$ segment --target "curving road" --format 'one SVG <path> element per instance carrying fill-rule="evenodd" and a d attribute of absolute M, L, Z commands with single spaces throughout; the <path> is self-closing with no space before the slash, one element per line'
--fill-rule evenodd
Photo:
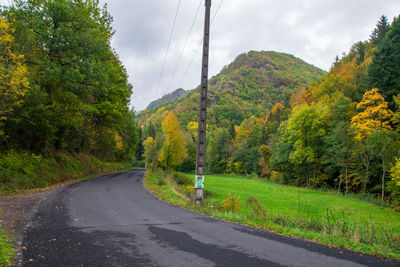
<path fill-rule="evenodd" d="M 390 266 L 399 266 L 398 262 L 382 259 L 368 255 L 333 248 L 297 239 L 288 238 L 272 233 L 214 219 L 176 207 L 155 198 L 142 185 L 144 170 L 133 170 L 127 172 L 104 176 L 95 179 L 77 183 L 58 189 L 41 202 L 30 226 L 26 229 L 23 244 L 23 261 L 25 266 L 360 266 L 364 265 L 375 266 L 381 265 Z"/>

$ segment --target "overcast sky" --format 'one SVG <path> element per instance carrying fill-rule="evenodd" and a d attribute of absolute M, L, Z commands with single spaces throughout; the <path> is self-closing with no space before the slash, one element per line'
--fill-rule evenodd
<path fill-rule="evenodd" d="M 329 1 L 313 0 L 281 0 L 277 1 L 263 0 L 223 0 L 222 5 L 211 27 L 210 60 L 209 71 L 210 77 L 216 74 L 239 54 L 253 50 L 269 50 L 289 53 L 325 70 L 329 69 L 336 56 L 348 51 L 352 44 L 361 40 L 367 40 L 380 16 L 384 14 L 391 20 L 400 14 L 400 0 L 333 0 Z M 179 0 L 99 0 L 108 5 L 108 9 L 114 19 L 115 34 L 112 41 L 113 46 L 127 70 L 134 89 L 131 103 L 136 111 L 143 110 L 153 100 L 180 87 L 193 90 L 200 82 L 201 52 L 198 53 L 190 68 L 188 67 L 201 41 L 204 21 L 204 0 L 202 0 L 201 8 L 180 63 L 173 79 L 171 79 L 201 0 L 181 0 L 181 3 L 164 71 L 159 85 L 160 76 L 175 15 Z M 213 16 L 222 0 L 212 0 L 212 16 Z M 10 0 L 0 0 L 0 2 L 6 3 Z"/>

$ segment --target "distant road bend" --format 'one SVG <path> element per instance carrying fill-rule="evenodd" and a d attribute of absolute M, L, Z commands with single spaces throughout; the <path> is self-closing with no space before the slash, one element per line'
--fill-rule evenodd
<path fill-rule="evenodd" d="M 285 237 L 272 233 L 214 219 L 179 208 L 158 200 L 145 189 L 142 184 L 144 170 L 132 170 L 127 172 L 104 176 L 95 179 L 77 183 L 58 189 L 41 202 L 30 226 L 27 228 L 23 242 L 23 261 L 25 266 L 319 266 L 398 266 L 397 262 L 386 260 L 371 256 L 328 247 L 311 242 Z"/>

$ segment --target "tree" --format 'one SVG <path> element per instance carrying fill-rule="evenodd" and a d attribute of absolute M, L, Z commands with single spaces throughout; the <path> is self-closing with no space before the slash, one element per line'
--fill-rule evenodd
<path fill-rule="evenodd" d="M 327 106 L 314 104 L 314 105 L 303 104 L 294 108 L 288 121 L 288 125 L 287 129 L 288 133 L 288 138 L 293 145 L 293 150 L 290 154 L 289 158 L 291 162 L 300 166 L 305 167 L 305 172 L 306 184 L 309 188 L 311 184 L 311 178 L 316 179 L 317 169 L 322 150 L 322 137 L 325 136 L 328 116 L 328 111 Z"/>
<path fill-rule="evenodd" d="M 357 108 L 360 112 L 351 118 L 351 124 L 354 128 L 356 132 L 356 136 L 355 138 L 358 151 L 354 152 L 356 157 L 361 158 L 363 164 L 365 169 L 364 177 L 362 179 L 362 191 L 365 192 L 366 186 L 369 181 L 371 162 L 375 155 L 372 151 L 369 143 L 367 137 L 375 132 L 383 130 L 391 130 L 390 119 L 393 113 L 388 108 L 388 104 L 380 94 L 378 89 L 376 88 L 366 91 L 361 102 L 357 104 Z"/>
<path fill-rule="evenodd" d="M 367 142 L 368 146 L 374 153 L 376 157 L 380 159 L 381 163 L 382 172 L 381 181 L 381 202 L 383 203 L 385 195 L 385 183 L 386 173 L 390 165 L 393 161 L 399 150 L 398 140 L 397 136 L 393 131 L 383 130 L 378 130 L 367 137 Z"/>
<path fill-rule="evenodd" d="M 145 150 L 145 167 L 147 170 L 148 160 L 149 156 L 148 158 L 150 148 L 155 146 L 154 141 L 155 140 L 151 137 L 148 137 L 147 139 L 143 141 L 143 145 Z"/>
<path fill-rule="evenodd" d="M 332 118 L 331 129 L 324 138 L 324 146 L 325 154 L 323 163 L 329 165 L 324 169 L 328 173 L 330 172 L 335 173 L 337 168 L 340 168 L 340 178 L 344 174 L 345 180 L 345 192 L 347 193 L 349 189 L 349 165 L 351 160 L 354 147 L 354 139 L 353 132 L 350 126 L 350 119 L 349 112 L 351 100 L 348 98 L 343 96 L 339 96 L 338 100 L 332 107 Z M 342 183 L 342 179 L 340 179 L 338 190 L 339 192 Z"/>
<path fill-rule="evenodd" d="M 14 137 L 8 144 L 12 149 L 34 149 L 36 153 L 50 153 L 56 150 L 67 151 L 73 153 L 85 152 L 106 160 L 117 160 L 129 158 L 134 152 L 137 144 L 137 128 L 134 121 L 134 117 L 128 107 L 132 90 L 126 71 L 111 46 L 111 39 L 114 32 L 111 25 L 112 18 L 105 7 L 99 7 L 99 0 L 78 1 L 74 0 L 15 0 L 13 5 L 1 12 L 8 20 L 13 22 L 15 40 L 13 47 L 20 53 L 25 55 L 31 89 L 25 96 L 25 100 L 5 127 L 10 135 Z"/>
<path fill-rule="evenodd" d="M 383 40 L 382 40 L 374 54 L 373 59 L 369 67 L 369 75 L 371 79 L 371 85 L 380 89 L 383 95 L 388 102 L 391 108 L 394 108 L 393 97 L 400 93 L 400 18 L 396 18 L 387 34 Z"/>
<path fill-rule="evenodd" d="M 393 113 L 392 111 L 388 109 L 388 103 L 384 99 L 377 88 L 373 88 L 372 90 L 366 91 L 361 102 L 357 104 L 357 108 L 360 112 L 354 116 L 351 120 L 351 125 L 356 128 L 357 133 L 356 140 L 360 141 L 369 135 L 378 130 L 391 130 L 390 119 Z"/>
<path fill-rule="evenodd" d="M 152 160 L 152 168 L 153 172 L 155 170 L 156 158 L 156 153 L 155 149 L 156 147 L 155 143 L 156 139 L 157 131 L 156 127 L 152 121 L 150 121 L 147 125 L 145 129 L 145 134 L 153 139 L 152 146 L 152 154 L 151 152 Z"/>
<path fill-rule="evenodd" d="M 392 180 L 396 182 L 396 185 L 400 187 L 400 158 L 396 158 L 395 162 L 396 163 L 392 166 L 391 171 Z"/>
<path fill-rule="evenodd" d="M 24 63 L 24 56 L 18 54 L 13 51 L 12 46 L 15 38 L 12 35 L 12 30 L 6 20 L 0 17 L 0 91 L 0 141 L 6 138 L 6 134 L 3 129 L 4 123 L 7 120 L 14 109 L 22 104 L 24 96 L 28 90 L 29 86 L 27 75 L 27 69 Z"/>
<path fill-rule="evenodd" d="M 382 41 L 389 29 L 390 25 L 389 25 L 387 17 L 384 15 L 382 15 L 376 26 L 376 27 L 373 31 L 370 36 L 370 39 L 373 43 L 378 44 Z"/>
<path fill-rule="evenodd" d="M 173 168 L 182 163 L 187 153 L 186 146 L 185 148 L 186 143 L 183 132 L 181 131 L 179 122 L 173 111 L 169 111 L 166 116 L 162 122 L 162 128 L 165 138 L 164 144 L 160 152 L 158 160 L 163 168 L 168 171 L 170 167 Z"/>

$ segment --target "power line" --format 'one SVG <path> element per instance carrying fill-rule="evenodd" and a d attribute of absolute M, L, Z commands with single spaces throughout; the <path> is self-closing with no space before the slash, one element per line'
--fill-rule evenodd
<path fill-rule="evenodd" d="M 201 5 L 203 1 L 201 0 L 199 1 L 199 5 L 198 7 L 194 18 L 188 34 L 186 39 L 185 43 L 181 52 L 178 60 L 173 73 L 169 82 L 167 88 L 168 90 L 175 76 L 176 72 L 178 68 L 184 52 L 186 48 L 187 44 L 191 34 L 197 18 L 201 7 Z"/>
<path fill-rule="evenodd" d="M 186 69 L 185 73 L 179 84 L 180 86 L 178 87 L 183 87 L 181 86 L 184 81 L 185 80 L 188 73 L 202 45 L 203 41 L 202 39 L 198 47 L 189 64 L 187 68 Z M 211 21 L 211 26 L 216 17 L 221 6 L 224 1 L 225 0 L 221 0 L 213 17 Z"/>
<path fill-rule="evenodd" d="M 158 83 L 156 94 L 155 98 L 156 97 L 157 97 L 160 87 L 160 85 L 164 71 L 168 54 L 172 38 L 176 22 L 179 11 L 180 6 L 181 4 L 181 0 L 179 0 L 175 15 L 174 21 L 172 27 L 166 52 L 164 59 L 162 68 Z"/>

